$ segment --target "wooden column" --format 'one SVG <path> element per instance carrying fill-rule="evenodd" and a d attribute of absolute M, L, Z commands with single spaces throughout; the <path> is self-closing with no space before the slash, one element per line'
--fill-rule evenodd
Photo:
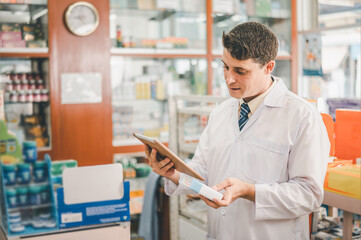
<path fill-rule="evenodd" d="M 100 18 L 100 22 L 98 27 L 91 35 L 83 37 L 76 36 L 69 32 L 64 23 L 64 14 L 68 6 L 74 2 L 74 0 L 64 0 L 60 1 L 48 1 L 49 31 L 49 62 L 51 105 L 52 139 L 52 151 L 50 152 L 52 159 L 56 160 L 72 158 L 79 161 L 79 165 L 90 165 L 112 163 L 112 141 L 111 100 L 110 61 L 109 13 L 109 1 L 103 1 L 89 0 L 88 2 L 92 4 L 97 8 Z M 100 73 L 102 77 L 102 102 L 93 104 L 61 104 L 61 73 Z"/>

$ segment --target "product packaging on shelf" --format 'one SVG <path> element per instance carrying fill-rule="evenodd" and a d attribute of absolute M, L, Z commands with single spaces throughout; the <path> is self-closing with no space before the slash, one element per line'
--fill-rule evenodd
<path fill-rule="evenodd" d="M 14 135 L 9 132 L 7 127 L 4 121 L 0 120 L 0 162 L 5 163 L 17 163 L 21 162 L 22 158 L 22 154 L 20 145 L 18 141 Z"/>
<path fill-rule="evenodd" d="M 50 158 L 46 153 L 44 161 L 36 161 L 32 163 L 1 163 L 1 208 L 2 222 L 8 236 L 24 235 L 37 234 L 57 230 L 58 226 L 57 220 L 58 220 L 52 183 L 50 180 L 50 168 L 51 162 Z"/>
<path fill-rule="evenodd" d="M 122 168 L 122 164 L 111 164 L 107 165 L 102 165 L 85 167 L 67 168 L 62 173 L 63 187 L 57 189 L 57 199 L 60 228 L 65 228 L 96 224 L 125 221 L 130 221 L 129 204 L 129 182 L 123 182 Z"/>
<path fill-rule="evenodd" d="M 358 199 L 361 199 L 361 164 L 348 164 L 350 165 L 340 166 L 328 169 L 326 177 L 327 177 L 327 185 L 324 190 L 337 193 L 346 196 Z"/>

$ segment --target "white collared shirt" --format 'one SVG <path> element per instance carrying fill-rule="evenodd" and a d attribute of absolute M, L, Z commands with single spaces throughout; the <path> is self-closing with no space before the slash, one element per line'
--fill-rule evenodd
<path fill-rule="evenodd" d="M 250 109 L 248 116 L 250 118 L 252 115 L 257 109 L 264 100 L 265 98 L 270 92 L 275 85 L 274 81 L 272 78 L 272 83 L 270 87 L 264 92 L 258 96 L 247 103 Z M 242 98 L 239 101 L 239 107 L 238 116 L 239 116 L 241 108 L 241 104 L 245 102 Z"/>

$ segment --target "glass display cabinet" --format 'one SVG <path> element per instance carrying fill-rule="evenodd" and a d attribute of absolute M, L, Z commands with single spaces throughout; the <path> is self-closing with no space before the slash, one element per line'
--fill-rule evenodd
<path fill-rule="evenodd" d="M 37 147 L 41 150 L 45 150 L 51 147 L 51 132 L 50 109 L 49 87 L 48 70 L 48 60 L 43 58 L 22 59 L 6 58 L 0 58 L 0 91 L 4 98 L 4 105 L 5 121 L 9 130 L 15 133 L 20 142 L 27 141 L 36 141 Z"/>
<path fill-rule="evenodd" d="M 12 1 L 0 1 L 0 94 L 4 100 L 4 119 L 9 130 L 15 133 L 20 142 L 25 141 L 36 141 L 39 150 L 49 150 L 51 146 L 50 98 L 49 93 L 50 86 L 49 79 L 48 40 L 48 9 L 46 0 L 33 0 L 25 1 L 16 0 Z"/>
<path fill-rule="evenodd" d="M 292 44 L 297 37 L 296 24 L 296 1 L 279 0 L 275 1 L 257 0 L 250 1 L 242 0 L 154 0 L 148 1 L 110 0 L 109 32 L 111 43 L 111 68 L 113 143 L 114 154 L 142 151 L 142 145 L 132 137 L 132 132 L 139 132 L 148 136 L 159 138 L 161 141 L 169 143 L 169 147 L 184 159 L 191 158 L 202 130 L 207 123 L 209 107 L 214 107 L 214 102 L 201 107 L 201 111 L 196 104 L 173 106 L 172 99 L 177 96 L 203 95 L 204 99 L 195 101 L 203 101 L 209 97 L 224 100 L 229 94 L 223 77 L 222 50 L 222 34 L 229 31 L 237 24 L 248 21 L 256 21 L 267 25 L 274 31 L 279 41 L 279 52 L 273 74 L 282 78 L 287 86 L 294 91 L 297 74 L 296 53 Z M 192 223 L 196 218 L 202 230 L 206 223 L 205 208 L 198 200 L 184 198 L 171 200 L 171 208 L 176 219 L 171 219 L 172 238 L 177 239 L 182 224 L 178 218 L 179 214 L 186 218 L 190 218 Z M 182 127 L 173 130 L 172 116 L 181 121 Z M 195 209 L 201 209 L 202 214 L 189 214 Z M 172 133 L 176 132 L 180 138 L 173 139 Z M 180 109 L 176 114 L 171 112 Z M 207 112 L 202 112 L 206 108 Z"/>
<path fill-rule="evenodd" d="M 291 5 L 290 1 L 283 0 L 279 1 L 248 1 L 242 0 L 238 1 L 219 1 L 217 0 L 213 2 L 212 20 L 213 18 L 213 46 L 212 53 L 215 58 L 212 63 L 213 73 L 213 95 L 220 96 L 228 96 L 227 88 L 224 80 L 222 68 L 223 64 L 220 59 L 222 55 L 223 48 L 222 43 L 222 37 L 223 33 L 227 33 L 234 27 L 242 22 L 253 21 L 259 22 L 268 26 L 275 32 L 279 42 L 278 54 L 275 68 L 272 74 L 281 78 L 289 89 L 291 89 Z"/>
<path fill-rule="evenodd" d="M 168 105 L 167 100 L 170 96 L 182 94 L 194 94 L 205 95 L 207 83 L 206 59 L 185 59 L 181 58 L 167 59 L 137 58 L 117 56 L 113 56 L 111 60 L 112 98 L 112 102 L 113 112 L 112 116 L 113 126 L 113 146 L 120 146 L 138 144 L 140 142 L 132 137 L 132 132 L 137 132 L 149 136 L 159 138 L 161 141 L 168 142 L 169 128 Z"/>
<path fill-rule="evenodd" d="M 223 68 L 223 64 L 220 57 L 212 61 L 213 76 L 212 87 L 212 95 L 217 96 L 223 96 L 228 97 L 229 95 L 227 88 L 224 78 Z M 272 75 L 279 77 L 280 77 L 288 88 L 289 89 L 291 89 L 291 74 L 290 70 L 291 68 L 291 64 L 290 60 L 276 60 L 276 64 L 274 69 L 272 73 Z"/>
<path fill-rule="evenodd" d="M 167 0 L 148 1 L 110 0 L 110 38 L 112 43 L 111 56 L 113 119 L 113 146 L 124 146 L 138 143 L 131 136 L 131 131 L 136 131 L 166 140 L 168 139 L 168 127 L 167 98 L 172 95 L 187 94 L 222 96 L 227 97 L 228 93 L 227 87 L 224 81 L 222 64 L 220 60 L 222 55 L 222 34 L 229 31 L 237 24 L 248 21 L 257 21 L 269 26 L 276 34 L 279 41 L 279 50 L 275 68 L 273 74 L 282 78 L 288 88 L 294 87 L 292 82 L 295 56 L 291 46 L 292 33 L 295 26 L 292 26 L 291 6 L 295 2 L 286 0 L 272 1 L 256 0 L 252 1 L 238 0 L 216 0 L 212 1 L 202 0 L 193 1 L 185 0 L 165 1 Z"/>
<path fill-rule="evenodd" d="M 320 0 L 307 7 L 303 12 L 308 13 L 310 8 L 320 9 L 310 22 L 300 22 L 298 31 L 299 41 L 299 53 L 301 57 L 299 67 L 300 74 L 298 84 L 299 90 L 299 94 L 303 97 L 311 99 L 318 99 L 319 106 L 327 105 L 326 99 L 334 98 L 335 99 L 352 99 L 356 100 L 361 98 L 361 58 L 360 54 L 361 42 L 360 36 L 361 28 L 361 3 L 358 1 L 349 1 L 331 2 Z M 323 111 L 327 112 L 330 111 L 326 107 Z M 346 105 L 341 108 L 351 107 Z"/>
<path fill-rule="evenodd" d="M 26 48 L 37 48 L 37 52 L 41 48 L 46 48 L 42 50 L 47 52 L 48 26 L 48 17 L 47 0 L 40 0 L 20 1 L 16 0 L 14 1 L 0 1 L 0 46 L 1 52 L 7 52 L 20 51 L 13 49 Z"/>
<path fill-rule="evenodd" d="M 169 137 L 168 97 L 179 94 L 198 94 L 203 95 L 207 94 L 207 85 L 208 79 L 207 75 L 206 44 L 206 0 L 178 1 L 148 1 L 110 0 L 110 37 L 112 44 L 111 59 L 112 103 L 113 111 L 112 117 L 113 123 L 113 146 L 139 145 L 139 141 L 133 138 L 132 132 L 138 132 L 150 136 L 159 138 L 162 142 L 167 142 Z"/>
<path fill-rule="evenodd" d="M 140 0 L 136 1 L 116 0 L 111 0 L 110 23 L 110 35 L 115 52 L 121 53 L 134 52 L 138 49 L 138 53 L 142 54 L 147 53 L 171 53 L 176 54 L 183 53 L 195 54 L 193 53 L 205 54 L 206 44 L 206 25 L 205 0 L 181 1 L 148 1 Z M 127 51 L 128 48 L 134 48 L 130 51 Z"/>

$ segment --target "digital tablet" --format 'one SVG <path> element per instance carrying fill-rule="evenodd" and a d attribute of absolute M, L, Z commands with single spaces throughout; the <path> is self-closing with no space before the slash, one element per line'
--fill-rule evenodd
<path fill-rule="evenodd" d="M 157 139 L 148 137 L 140 134 L 134 133 L 132 134 L 143 143 L 151 148 L 155 148 L 160 158 L 164 158 L 168 157 L 174 164 L 175 169 L 183 173 L 198 179 L 204 181 L 204 178 L 202 177 L 196 172 L 192 169 L 182 160 L 168 148 L 158 140 Z"/>

